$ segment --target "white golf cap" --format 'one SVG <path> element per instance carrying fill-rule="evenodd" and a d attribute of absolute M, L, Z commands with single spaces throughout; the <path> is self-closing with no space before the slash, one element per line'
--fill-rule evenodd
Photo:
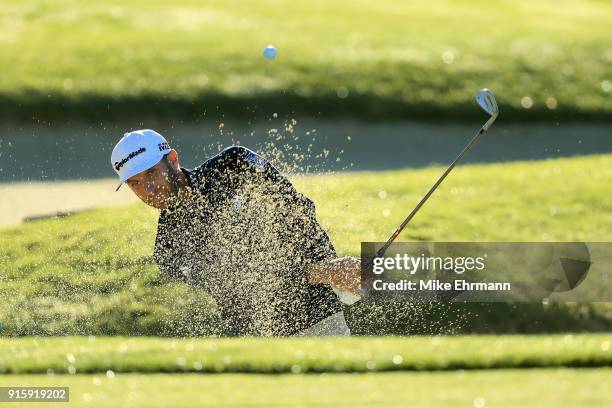
<path fill-rule="evenodd" d="M 116 192 L 126 180 L 135 175 L 150 168 L 158 163 L 164 155 L 172 151 L 165 138 L 154 130 L 147 129 L 125 133 L 121 140 L 117 143 L 112 152 L 111 157 L 111 163 L 119 178 L 119 183 Z"/>

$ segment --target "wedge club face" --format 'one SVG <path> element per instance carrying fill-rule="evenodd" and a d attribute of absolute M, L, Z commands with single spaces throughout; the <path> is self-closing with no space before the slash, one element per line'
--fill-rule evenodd
<path fill-rule="evenodd" d="M 484 110 L 491 116 L 495 117 L 500 113 L 494 95 L 489 89 L 485 88 L 476 93 L 475 98 L 480 107 Z"/>

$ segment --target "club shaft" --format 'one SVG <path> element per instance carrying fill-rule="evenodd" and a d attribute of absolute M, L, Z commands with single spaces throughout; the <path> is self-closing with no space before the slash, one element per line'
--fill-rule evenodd
<path fill-rule="evenodd" d="M 430 189 L 427 193 L 396 230 L 382 247 L 377 251 L 376 256 L 379 257 L 383 256 L 388 248 L 425 203 L 450 172 L 477 142 L 482 134 L 488 129 L 495 119 L 495 116 L 485 123 L 467 145 L 459 154 L 442 175 Z"/>

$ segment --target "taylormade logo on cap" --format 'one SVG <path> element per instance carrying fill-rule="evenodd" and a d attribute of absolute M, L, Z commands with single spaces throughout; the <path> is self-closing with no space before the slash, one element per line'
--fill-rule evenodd
<path fill-rule="evenodd" d="M 122 139 L 117 143 L 112 152 L 111 157 L 111 163 L 115 171 L 119 177 L 119 183 L 117 190 L 129 178 L 156 165 L 171 149 L 165 138 L 154 130 L 147 129 L 125 133 Z"/>
<path fill-rule="evenodd" d="M 131 153 L 125 158 L 119 162 L 114 163 L 116 172 L 117 171 L 119 171 L 122 166 L 129 160 L 139 154 L 146 151 L 146 148 L 142 147 L 136 151 Z"/>

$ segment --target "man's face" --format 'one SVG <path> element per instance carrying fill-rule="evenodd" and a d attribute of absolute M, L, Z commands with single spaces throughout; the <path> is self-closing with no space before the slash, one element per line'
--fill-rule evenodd
<path fill-rule="evenodd" d="M 178 173 L 181 171 L 176 160 L 176 154 L 174 152 L 164 158 L 154 166 L 129 178 L 126 182 L 133 192 L 144 202 L 149 205 L 158 209 L 166 209 L 171 201 L 176 198 L 180 188 Z"/>

